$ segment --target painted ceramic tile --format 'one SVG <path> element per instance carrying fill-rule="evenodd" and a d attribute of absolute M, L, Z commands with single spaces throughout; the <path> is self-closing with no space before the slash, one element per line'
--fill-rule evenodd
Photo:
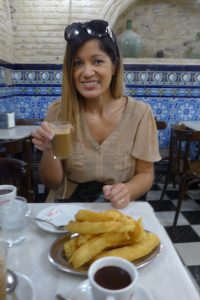
<path fill-rule="evenodd" d="M 159 132 L 159 142 L 161 147 L 167 147 L 169 144 L 170 126 L 175 123 L 187 120 L 200 120 L 200 72 L 198 66 L 154 65 L 125 65 L 124 80 L 125 94 L 134 97 L 137 101 L 142 101 L 150 105 L 157 119 L 166 121 L 168 125 L 166 129 Z M 0 111 L 14 110 L 17 118 L 44 118 L 49 104 L 56 99 L 60 98 L 61 94 L 62 74 L 62 65 L 33 65 L 14 65 L 8 66 L 8 71 L 4 66 L 0 66 Z M 9 74 L 12 84 L 7 84 L 6 78 Z"/>

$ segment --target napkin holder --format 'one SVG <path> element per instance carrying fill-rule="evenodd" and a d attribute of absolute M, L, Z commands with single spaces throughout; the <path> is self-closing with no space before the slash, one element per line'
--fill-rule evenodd
<path fill-rule="evenodd" d="M 5 113 L 0 113 L 0 129 L 6 129 L 10 128 L 15 127 L 15 116 L 14 112 L 9 113 L 3 112 Z"/>

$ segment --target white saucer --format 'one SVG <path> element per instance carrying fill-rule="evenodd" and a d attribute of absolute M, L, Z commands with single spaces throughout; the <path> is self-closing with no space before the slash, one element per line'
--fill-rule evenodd
<path fill-rule="evenodd" d="M 75 205 L 63 204 L 65 205 L 61 204 L 60 205 L 56 205 L 48 207 L 47 207 L 39 212 L 36 217 L 48 220 L 52 222 L 56 225 L 63 225 L 68 223 L 69 221 L 74 219 L 75 215 L 82 207 Z M 44 222 L 36 221 L 37 225 L 44 230 L 49 232 L 60 233 L 61 233 L 61 231 L 57 230 L 52 226 L 45 223 Z M 67 230 L 63 231 L 62 232 L 67 232 Z"/>
<path fill-rule="evenodd" d="M 16 293 L 17 299 L 24 300 L 36 300 L 32 282 L 31 281 L 27 276 L 21 273 L 15 272 L 17 276 L 18 280 L 18 283 L 16 289 Z M 8 300 L 10 299 L 14 299 L 12 295 L 8 295 L 7 298 Z"/>
<path fill-rule="evenodd" d="M 91 287 L 89 283 L 89 280 L 85 280 L 77 286 L 77 288 L 71 293 L 67 299 L 70 300 L 92 300 Z M 140 285 L 138 283 L 134 296 L 134 300 L 153 300 L 152 296 Z"/>

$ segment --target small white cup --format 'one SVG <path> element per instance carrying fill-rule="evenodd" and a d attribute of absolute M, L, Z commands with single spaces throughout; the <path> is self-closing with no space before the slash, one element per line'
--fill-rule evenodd
<path fill-rule="evenodd" d="M 17 198 L 13 200 L 8 202 L 3 205 L 1 205 L 0 215 L 0 219 L 1 231 L 3 240 L 9 244 L 9 246 L 19 243 L 25 239 L 25 235 L 27 224 L 27 219 L 26 215 L 27 215 L 29 211 L 29 207 L 26 201 L 22 201 L 22 199 L 17 199 Z"/>
<path fill-rule="evenodd" d="M 17 195 L 17 190 L 16 186 L 12 185 L 0 185 L 0 205 L 5 203 L 11 200 L 15 199 L 16 193 Z"/>
<path fill-rule="evenodd" d="M 114 257 L 110 256 L 111 257 L 106 257 L 96 260 L 90 267 L 88 272 L 88 276 L 91 287 L 93 299 L 96 300 L 127 300 L 134 299 L 134 294 L 136 286 L 138 279 L 138 272 L 134 264 L 122 258 L 118 257 Z M 124 286 L 119 288 L 118 282 L 115 287 L 111 287 L 112 285 L 112 281 L 116 283 L 117 279 L 118 281 L 122 272 L 124 274 L 120 282 L 120 286 L 123 279 L 124 283 Z M 98 277 L 106 278 L 104 286 L 101 281 L 98 279 L 97 274 L 100 274 L 101 271 L 103 273 Z M 109 268 L 104 267 L 114 267 L 113 272 L 114 276 L 111 275 Z"/>

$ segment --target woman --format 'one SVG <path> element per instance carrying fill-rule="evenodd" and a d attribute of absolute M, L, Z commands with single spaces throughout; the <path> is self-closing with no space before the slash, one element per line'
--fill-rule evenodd
<path fill-rule="evenodd" d="M 153 162 L 158 161 L 160 157 L 158 149 L 157 132 L 156 126 L 150 106 L 123 95 L 123 74 L 122 63 L 116 39 L 107 22 L 102 20 L 93 20 L 85 23 L 74 23 L 65 28 L 65 37 L 67 44 L 63 67 L 62 98 L 51 105 L 48 111 L 46 119 L 37 131 L 33 133 L 33 142 L 43 153 L 39 168 L 41 180 L 50 190 L 47 202 L 62 198 L 71 201 L 98 201 L 101 195 L 116 208 L 125 208 L 131 200 L 135 200 L 151 188 L 154 178 Z M 73 151 L 67 160 L 54 159 L 51 142 L 53 135 L 48 123 L 60 119 L 69 121 L 73 126 Z"/>

